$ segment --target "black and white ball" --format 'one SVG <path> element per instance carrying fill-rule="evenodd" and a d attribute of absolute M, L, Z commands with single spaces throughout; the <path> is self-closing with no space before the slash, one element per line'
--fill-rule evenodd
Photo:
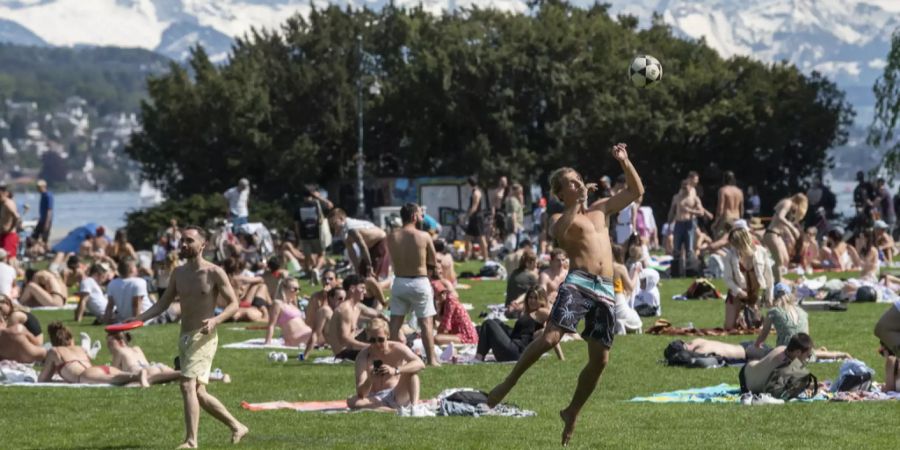
<path fill-rule="evenodd" d="M 638 87 L 646 87 L 661 80 L 662 76 L 662 67 L 660 63 L 655 57 L 648 55 L 640 55 L 635 57 L 628 69 L 628 75 L 633 84 Z"/>

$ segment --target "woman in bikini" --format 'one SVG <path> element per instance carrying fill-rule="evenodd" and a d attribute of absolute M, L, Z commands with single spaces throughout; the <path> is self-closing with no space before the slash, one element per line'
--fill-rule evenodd
<path fill-rule="evenodd" d="M 264 280 L 260 277 L 244 274 L 245 262 L 238 257 L 232 256 L 225 260 L 223 267 L 239 300 L 239 310 L 230 320 L 237 322 L 263 322 L 269 319 L 269 307 L 272 302 Z M 221 303 L 219 307 L 225 307 Z"/>
<path fill-rule="evenodd" d="M 299 282 L 293 278 L 288 278 L 281 283 L 280 290 L 280 295 L 276 295 L 276 299 L 270 307 L 265 342 L 266 346 L 271 344 L 276 325 L 281 328 L 283 341 L 285 346 L 297 347 L 308 340 L 313 331 L 306 322 L 302 313 L 296 306 L 298 294 L 300 289 Z"/>
<path fill-rule="evenodd" d="M 28 340 L 35 345 L 43 345 L 43 336 L 39 320 L 32 314 L 28 308 L 19 305 L 15 303 L 7 296 L 0 294 L 0 317 L 4 318 L 6 323 L 11 327 L 17 324 L 21 324 L 28 333 Z"/>
<path fill-rule="evenodd" d="M 178 380 L 181 376 L 181 372 L 171 368 L 161 363 L 150 363 L 139 346 L 131 346 L 131 335 L 127 332 L 114 332 L 107 335 L 107 347 L 111 354 L 113 367 L 127 373 L 137 373 L 143 370 L 147 371 L 147 379 L 149 384 L 159 384 Z M 224 374 L 217 370 L 210 375 L 210 381 L 221 381 L 225 383 L 231 383 L 230 375 Z"/>
<path fill-rule="evenodd" d="M 782 271 L 787 269 L 791 256 L 788 250 L 795 248 L 795 243 L 801 238 L 800 225 L 806 214 L 808 203 L 807 197 L 802 192 L 781 200 L 775 205 L 775 213 L 763 237 L 763 243 L 769 250 L 774 261 L 773 272 L 775 283 L 781 280 Z"/>
<path fill-rule="evenodd" d="M 118 262 L 125 258 L 129 258 L 135 260 L 139 259 L 133 245 L 128 242 L 126 230 L 124 229 L 120 229 L 116 231 L 113 242 L 108 249 L 107 255 L 117 262 Z"/>
<path fill-rule="evenodd" d="M 820 251 L 821 253 L 820 258 L 827 269 L 834 271 L 848 271 L 862 266 L 862 262 L 858 253 L 854 247 L 847 244 L 843 239 L 843 230 L 839 228 L 835 228 L 827 232 L 825 244 Z"/>
<path fill-rule="evenodd" d="M 67 300 L 67 288 L 61 278 L 56 274 L 46 270 L 36 271 L 32 269 L 28 269 L 25 274 L 26 284 L 19 298 L 19 302 L 24 306 L 35 307 L 47 306 L 54 307 L 60 307 L 64 306 Z"/>
<path fill-rule="evenodd" d="M 54 375 L 57 375 L 67 383 L 80 384 L 102 384 L 125 385 L 131 383 L 138 383 L 144 387 L 149 386 L 146 369 L 135 373 L 127 373 L 109 365 L 93 366 L 88 355 L 82 347 L 73 344 L 71 331 L 59 321 L 53 321 L 48 326 L 48 333 L 53 346 L 48 352 L 45 360 L 43 369 L 38 379 L 39 382 L 51 382 Z"/>

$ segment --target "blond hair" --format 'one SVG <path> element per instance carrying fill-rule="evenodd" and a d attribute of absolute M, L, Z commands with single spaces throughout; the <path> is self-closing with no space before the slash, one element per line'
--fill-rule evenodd
<path fill-rule="evenodd" d="M 805 217 L 808 207 L 808 199 L 805 194 L 799 193 L 790 197 L 792 204 L 791 211 L 793 214 L 793 222 L 800 222 Z"/>
<path fill-rule="evenodd" d="M 371 335 L 374 331 L 383 330 L 388 331 L 388 323 L 385 319 L 378 317 L 371 319 L 366 328 L 367 335 Z"/>
<path fill-rule="evenodd" d="M 797 301 L 793 294 L 789 293 L 785 293 L 774 298 L 772 306 L 774 308 L 782 308 L 790 318 L 792 322 L 796 323 L 799 319 L 799 315 L 797 311 Z"/>
<path fill-rule="evenodd" d="M 749 230 L 743 229 L 733 229 L 729 234 L 728 241 L 730 245 L 742 255 L 747 255 L 753 253 L 754 249 L 754 245 Z"/>
<path fill-rule="evenodd" d="M 30 309 L 15 302 L 11 298 L 4 294 L 0 294 L 0 304 L 5 304 L 9 305 L 10 309 L 10 316 L 14 312 L 19 311 L 25 313 L 29 312 Z"/>
<path fill-rule="evenodd" d="M 562 201 L 559 196 L 559 192 L 563 186 L 562 187 L 563 180 L 563 176 L 571 172 L 576 174 L 580 181 L 581 177 L 579 173 L 570 167 L 562 167 L 552 172 L 549 179 L 550 187 L 550 194 L 558 200 Z"/>

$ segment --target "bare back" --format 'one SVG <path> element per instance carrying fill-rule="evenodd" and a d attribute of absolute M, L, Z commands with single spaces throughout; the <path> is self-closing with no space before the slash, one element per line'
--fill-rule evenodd
<path fill-rule="evenodd" d="M 737 219 L 741 217 L 742 206 L 744 202 L 744 197 L 741 189 L 732 185 L 720 187 L 721 215 L 725 218 L 731 220 Z"/>
<path fill-rule="evenodd" d="M 225 272 L 217 266 L 199 258 L 197 268 L 193 268 L 191 264 L 186 264 L 178 267 L 173 271 L 169 289 L 174 288 L 174 294 L 179 297 L 182 311 L 181 326 L 181 333 L 192 332 L 201 329 L 204 320 L 214 317 L 214 312 L 216 305 L 216 299 L 220 295 L 223 285 L 229 283 Z"/>
<path fill-rule="evenodd" d="M 552 234 L 570 259 L 572 268 L 585 270 L 592 274 L 611 278 L 613 275 L 612 256 L 606 217 L 605 212 L 596 210 L 585 213 L 578 213 L 564 235 L 560 236 L 557 232 L 559 222 L 555 223 L 551 229 Z"/>
<path fill-rule="evenodd" d="M 435 253 L 431 238 L 427 233 L 409 226 L 405 226 L 392 232 L 388 237 L 388 245 L 393 267 L 396 275 L 402 277 L 418 277 L 427 275 L 427 267 L 435 265 Z"/>
<path fill-rule="evenodd" d="M 16 212 L 17 212 L 15 203 L 12 199 L 4 198 L 0 203 L 0 233 L 5 233 L 13 231 L 17 224 Z"/>

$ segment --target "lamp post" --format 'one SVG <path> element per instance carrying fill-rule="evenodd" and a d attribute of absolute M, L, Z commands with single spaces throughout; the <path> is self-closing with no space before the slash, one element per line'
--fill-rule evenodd
<path fill-rule="evenodd" d="M 364 160 L 363 141 L 364 137 L 363 108 L 363 80 L 362 80 L 364 65 L 363 43 L 361 35 L 357 35 L 357 48 L 359 56 L 359 73 L 357 78 L 358 140 L 357 159 L 356 163 L 357 175 L 357 193 L 358 205 L 357 216 L 361 216 L 365 213 L 364 192 Z"/>

